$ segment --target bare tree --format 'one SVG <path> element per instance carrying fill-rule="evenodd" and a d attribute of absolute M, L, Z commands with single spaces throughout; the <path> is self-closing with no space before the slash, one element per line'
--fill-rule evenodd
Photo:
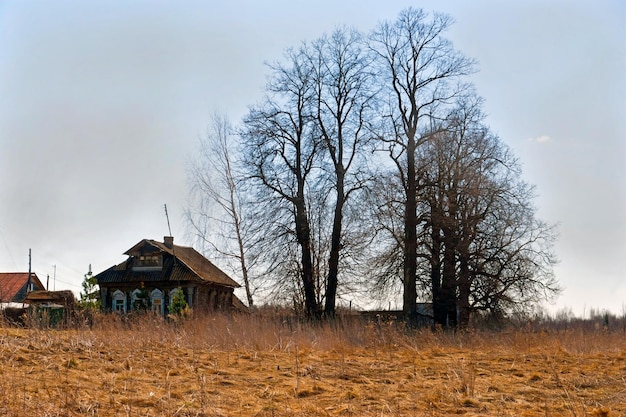
<path fill-rule="evenodd" d="M 283 231 L 291 229 L 299 245 L 302 289 L 306 314 L 311 317 L 321 315 L 323 304 L 325 317 L 333 317 L 335 312 L 341 262 L 353 257 L 353 252 L 344 251 L 350 244 L 346 239 L 346 212 L 349 208 L 349 202 L 369 178 L 366 163 L 368 148 L 372 134 L 368 126 L 371 116 L 371 104 L 375 97 L 370 81 L 372 77 L 367 48 L 361 35 L 353 30 L 344 28 L 287 52 L 287 63 L 272 66 L 273 76 L 268 88 L 268 98 L 263 104 L 252 109 L 245 120 L 242 135 L 245 141 L 249 175 L 256 183 L 261 195 L 266 198 L 269 190 L 272 200 L 264 204 L 267 213 L 272 212 L 273 219 L 283 219 Z M 279 207 L 294 214 L 292 220 L 277 214 Z M 275 236 L 286 236 L 276 227 Z M 275 257 L 267 263 L 274 264 Z"/>
<path fill-rule="evenodd" d="M 459 83 L 460 78 L 474 71 L 474 62 L 461 55 L 443 35 L 453 22 L 448 15 L 438 14 L 430 16 L 421 10 L 411 8 L 401 12 L 397 20 L 393 23 L 383 22 L 371 35 L 370 44 L 380 63 L 381 83 L 388 86 L 389 108 L 387 133 L 379 137 L 395 165 L 404 189 L 403 283 L 404 287 L 403 310 L 410 319 L 415 319 L 417 314 L 418 229 L 417 201 L 419 180 L 416 167 L 416 151 L 428 138 L 420 134 L 438 113 L 440 108 L 464 92 L 466 86 Z"/>
<path fill-rule="evenodd" d="M 481 100 L 472 97 L 461 101 L 445 122 L 440 124 L 423 149 L 422 174 L 426 181 L 421 198 L 428 202 L 430 215 L 426 219 L 431 230 L 430 251 L 434 319 L 436 324 L 447 326 L 468 326 L 471 311 L 482 309 L 498 314 L 515 305 L 529 305 L 556 293 L 558 289 L 551 275 L 554 260 L 550 246 L 554 237 L 554 229 L 537 220 L 532 203 L 532 188 L 522 181 L 518 163 L 508 148 L 482 124 Z"/>
<path fill-rule="evenodd" d="M 241 189 L 238 179 L 235 156 L 238 155 L 236 140 L 231 124 L 226 116 L 215 113 L 212 117 L 209 129 L 205 137 L 200 138 L 199 151 L 189 170 L 189 176 L 192 194 L 191 207 L 187 209 L 186 215 L 196 238 L 204 247 L 208 246 L 211 251 L 237 263 L 244 285 L 247 301 L 250 307 L 254 306 L 253 295 L 248 268 L 248 257 L 247 252 L 251 234 L 244 213 Z M 233 241 L 234 247 L 228 244 Z M 216 244 L 218 238 L 220 243 Z"/>
<path fill-rule="evenodd" d="M 557 235 L 556 226 L 547 224 L 536 217 L 536 210 L 532 203 L 534 196 L 534 188 L 518 178 L 517 181 L 511 183 L 501 198 L 495 200 L 493 206 L 487 213 L 483 222 L 479 224 L 475 239 L 460 259 L 466 259 L 469 279 L 461 282 L 469 289 L 461 292 L 460 306 L 468 305 L 470 311 L 487 311 L 492 317 L 500 318 L 510 311 L 526 312 L 543 300 L 550 300 L 560 292 L 560 288 L 554 277 L 553 268 L 557 261 L 553 251 L 553 244 Z M 462 325 L 468 321 L 461 314 Z"/>
<path fill-rule="evenodd" d="M 252 108 L 245 118 L 241 134 L 244 144 L 246 166 L 249 178 L 255 186 L 259 200 L 264 201 L 263 216 L 270 223 L 274 238 L 267 244 L 276 248 L 283 242 L 282 250 L 288 249 L 288 236 L 295 237 L 300 254 L 297 270 L 302 286 L 305 313 L 310 318 L 320 317 L 320 309 L 316 294 L 310 216 L 307 205 L 307 197 L 315 161 L 318 156 L 320 146 L 319 135 L 314 123 L 315 115 L 312 111 L 315 107 L 313 102 L 315 95 L 314 74 L 309 61 L 300 49 L 287 51 L 286 63 L 278 63 L 271 67 L 273 73 L 267 87 L 267 97 L 263 103 Z M 265 261 L 274 266 L 281 264 L 277 257 Z M 291 252 L 284 252 L 276 256 L 284 258 Z M 267 246 L 268 254 L 274 250 Z"/>
<path fill-rule="evenodd" d="M 365 162 L 371 142 L 372 133 L 369 124 L 372 118 L 372 109 L 375 102 L 375 92 L 372 81 L 370 58 L 361 34 L 352 29 L 343 28 L 335 30 L 330 36 L 324 36 L 315 41 L 308 52 L 314 71 L 315 81 L 316 114 L 315 121 L 321 136 L 329 166 L 321 166 L 330 175 L 329 183 L 323 186 L 334 191 L 333 197 L 327 200 L 333 205 L 330 244 L 328 255 L 328 270 L 324 294 L 325 302 L 324 312 L 327 317 L 333 317 L 335 313 L 337 290 L 339 281 L 341 249 L 345 246 L 345 231 L 344 213 L 351 196 L 363 188 L 370 175 Z"/>

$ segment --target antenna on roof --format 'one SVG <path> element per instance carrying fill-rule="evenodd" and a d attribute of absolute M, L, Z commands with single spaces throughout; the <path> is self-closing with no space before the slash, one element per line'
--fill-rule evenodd
<path fill-rule="evenodd" d="M 176 259 L 175 248 L 173 243 L 173 239 L 170 224 L 169 217 L 166 204 L 164 204 L 164 208 L 168 226 L 169 236 L 164 239 L 164 244 L 169 247 L 170 245 L 171 247 L 173 258 L 173 267 L 177 266 L 176 265 Z"/>
<path fill-rule="evenodd" d="M 167 222 L 169 234 L 169 236 L 173 236 L 172 235 L 170 224 L 167 208 L 167 206 L 168 205 L 164 204 L 164 208 Z"/>

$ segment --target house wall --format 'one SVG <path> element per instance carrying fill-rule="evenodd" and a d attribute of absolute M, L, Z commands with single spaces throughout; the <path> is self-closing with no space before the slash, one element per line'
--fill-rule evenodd
<path fill-rule="evenodd" d="M 233 289 L 228 287 L 222 287 L 207 285 L 198 285 L 198 283 L 176 286 L 168 285 L 164 283 L 164 285 L 145 286 L 142 288 L 148 295 L 156 288 L 163 292 L 163 313 L 166 317 L 168 313 L 168 308 L 171 303 L 170 291 L 180 287 L 182 289 L 188 304 L 192 309 L 200 311 L 225 310 L 233 306 Z M 113 311 L 113 305 L 114 293 L 118 290 L 122 291 L 125 295 L 127 313 L 133 311 L 132 300 L 132 294 L 139 286 L 111 286 L 109 287 L 101 287 L 101 293 L 102 307 L 104 311 Z"/>
<path fill-rule="evenodd" d="M 233 289 L 228 287 L 206 286 L 202 286 L 197 288 L 196 305 L 195 309 L 204 310 L 224 310 L 230 308 L 233 304 Z"/>

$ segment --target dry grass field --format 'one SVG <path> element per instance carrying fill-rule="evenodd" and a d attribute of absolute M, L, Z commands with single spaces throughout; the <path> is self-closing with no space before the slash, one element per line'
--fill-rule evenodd
<path fill-rule="evenodd" d="M 0 416 L 420 416 L 626 416 L 626 337 L 623 332 L 574 329 L 548 332 L 525 329 L 498 332 L 476 331 L 459 334 L 405 331 L 401 326 L 344 321 L 333 325 L 311 326 L 281 323 L 273 319 L 243 316 L 220 316 L 173 323 L 146 317 L 127 322 L 111 317 L 98 320 L 91 329 L 49 330 L 0 327 Z"/>

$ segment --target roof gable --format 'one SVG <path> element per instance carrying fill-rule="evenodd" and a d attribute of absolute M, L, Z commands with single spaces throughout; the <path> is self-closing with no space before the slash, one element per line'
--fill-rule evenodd
<path fill-rule="evenodd" d="M 27 272 L 12 272 L 8 273 L 0 273 L 0 302 L 22 302 L 27 293 L 26 289 L 29 273 Z M 31 281 L 36 291 L 37 290 L 44 290 L 45 288 L 35 273 L 30 273 Z"/>
<path fill-rule="evenodd" d="M 137 254 L 142 253 L 167 252 L 171 254 L 171 251 L 163 244 L 158 245 L 160 243 L 153 240 L 143 239 L 125 252 L 123 254 L 130 256 L 134 256 Z"/>

